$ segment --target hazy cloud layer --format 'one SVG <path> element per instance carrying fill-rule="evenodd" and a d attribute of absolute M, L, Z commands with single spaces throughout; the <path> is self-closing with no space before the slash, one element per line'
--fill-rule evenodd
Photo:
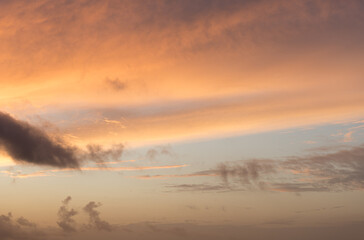
<path fill-rule="evenodd" d="M 109 149 L 105 149 L 99 145 L 88 145 L 86 151 L 80 149 L 74 146 L 67 145 L 61 138 L 52 138 L 45 132 L 41 129 L 31 125 L 26 122 L 18 120 L 8 114 L 0 112 L 0 148 L 6 152 L 13 159 L 18 162 L 39 165 L 47 165 L 62 168 L 79 168 L 84 161 L 94 161 L 98 163 L 108 160 L 113 160 L 115 161 L 120 159 L 123 151 L 123 144 L 115 145 Z"/>
<path fill-rule="evenodd" d="M 175 223 L 171 224 L 154 222 L 143 222 L 125 225 L 112 225 L 100 219 L 100 212 L 96 210 L 102 204 L 91 201 L 83 209 L 89 216 L 89 224 L 81 231 L 69 231 L 65 234 L 51 227 L 44 227 L 38 228 L 35 224 L 23 217 L 19 217 L 15 222 L 11 213 L 4 215 L 0 215 L 0 239 L 5 240 L 61 240 L 65 239 L 69 240 L 128 239 L 132 240 L 143 239 L 177 239 L 216 240 L 225 238 L 236 240 L 241 239 L 242 236 L 254 240 L 265 240 L 269 238 L 273 240 L 292 239 L 306 240 L 307 239 L 334 240 L 345 239 L 345 236 L 350 236 L 350 240 L 361 240 L 361 234 L 364 224 L 363 222 L 351 222 L 331 223 L 328 225 L 317 225 L 313 227 L 297 227 L 295 223 L 299 219 L 299 215 L 289 218 L 281 218 L 262 221 L 254 225 L 245 226 L 224 224 L 224 225 L 205 224 Z M 67 225 L 74 221 L 68 219 L 74 215 L 71 210 L 60 208 L 59 213 L 63 211 L 61 219 L 66 219 Z M 327 210 L 334 210 L 344 206 L 334 206 L 331 207 L 301 211 L 295 213 L 306 213 Z M 71 200 L 70 196 L 62 200 L 63 206 L 67 206 Z M 187 207 L 194 210 L 198 209 L 193 205 Z"/>
<path fill-rule="evenodd" d="M 178 240 L 182 239 L 201 240 L 217 240 L 224 239 L 239 240 L 243 237 L 252 240 L 264 240 L 268 239 L 275 240 L 292 240 L 290 239 L 305 240 L 309 239 L 316 240 L 340 240 L 344 239 L 357 240 L 362 240 L 362 230 L 364 226 L 364 222 L 350 222 L 338 224 L 330 224 L 329 226 L 301 227 L 294 226 L 294 219 L 282 219 L 266 221 L 254 226 L 246 226 L 223 224 L 225 225 L 197 224 L 178 223 L 170 224 L 144 222 L 126 225 L 117 226 L 112 232 L 98 231 L 92 231 L 92 230 L 76 232 L 65 235 L 59 234 L 51 229 L 43 228 L 38 230 L 34 229 L 27 229 L 16 225 L 9 216 L 0 215 L 0 229 L 1 239 L 8 240 L 92 240 L 97 240 L 101 239 L 116 240 L 122 239 L 135 240 L 147 239 L 154 240 Z"/>
<path fill-rule="evenodd" d="M 14 221 L 11 213 L 7 214 L 9 215 L 0 215 L 0 239 L 9 240 L 44 240 L 45 238 L 45 233 L 41 230 L 37 229 L 35 224 L 31 222 L 23 217 L 18 218 L 17 221 Z"/>

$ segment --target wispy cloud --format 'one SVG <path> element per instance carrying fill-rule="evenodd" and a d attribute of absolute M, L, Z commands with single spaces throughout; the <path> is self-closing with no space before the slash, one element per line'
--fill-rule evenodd
<path fill-rule="evenodd" d="M 111 165 L 123 163 L 128 162 L 134 162 L 137 160 L 132 159 L 131 160 L 127 160 L 113 161 L 97 162 L 94 164 L 101 165 Z"/>
<path fill-rule="evenodd" d="M 282 192 L 318 192 L 337 191 L 364 190 L 364 146 L 359 146 L 330 153 L 319 153 L 303 156 L 290 157 L 280 160 L 256 159 L 245 161 L 238 161 L 221 163 L 212 169 L 198 173 L 175 175 L 136 176 L 141 179 L 148 179 L 168 177 L 185 177 L 208 176 L 218 176 L 224 183 L 219 185 L 203 184 L 183 184 L 168 186 L 168 188 L 174 188 L 180 191 L 206 191 L 210 190 L 214 191 L 223 189 L 232 191 L 251 190 L 255 189 Z"/>
<path fill-rule="evenodd" d="M 202 171 L 194 173 L 188 174 L 180 174 L 162 175 L 144 175 L 132 176 L 133 178 L 142 179 L 160 179 L 175 178 L 179 178 L 196 177 L 215 176 L 219 176 L 217 175 L 219 174 L 209 170 L 210 171 Z"/>
<path fill-rule="evenodd" d="M 87 226 L 87 227 L 92 228 L 96 228 L 97 230 L 110 231 L 113 229 L 112 225 L 104 220 L 103 221 L 100 217 L 100 212 L 95 209 L 99 207 L 103 204 L 99 203 L 95 203 L 94 201 L 90 201 L 83 209 L 85 213 L 86 212 L 89 216 L 89 223 Z"/>
<path fill-rule="evenodd" d="M 183 164 L 181 165 L 172 165 L 150 166 L 140 166 L 118 167 L 109 167 L 105 166 L 93 167 L 83 167 L 76 169 L 71 168 L 55 169 L 51 169 L 34 172 L 28 173 L 24 173 L 19 170 L 6 170 L 0 171 L 1 173 L 5 174 L 10 177 L 15 179 L 18 178 L 44 177 L 55 176 L 56 173 L 68 172 L 97 171 L 108 171 L 112 172 L 131 171 L 155 170 L 162 169 L 170 169 L 187 167 L 189 165 Z M 148 178 L 142 176 L 138 177 L 135 178 Z M 173 178 L 173 175 L 168 176 Z M 188 174 L 191 176 L 193 175 Z M 178 175 L 174 176 L 177 177 Z M 200 175 L 203 176 L 205 175 Z M 187 177 L 189 176 L 184 176 Z"/>
<path fill-rule="evenodd" d="M 181 164 L 183 165 L 172 165 L 152 166 L 140 166 L 120 167 L 85 167 L 79 169 L 82 171 L 132 171 L 149 170 L 160 169 L 164 169 L 181 168 L 189 166 L 185 164 Z M 53 172 L 66 171 L 74 171 L 74 169 L 61 169 L 57 170 L 52 170 Z"/>
<path fill-rule="evenodd" d="M 221 184 L 217 185 L 209 184 L 201 183 L 203 184 L 181 184 L 167 185 L 166 188 L 168 188 L 174 191 L 182 192 L 189 191 L 195 191 L 199 192 L 210 191 L 214 191 L 223 192 L 231 190 L 236 190 L 235 188 Z"/>
<path fill-rule="evenodd" d="M 73 209 L 69 209 L 68 206 L 69 202 L 73 199 L 69 196 L 67 198 L 62 201 L 62 206 L 59 208 L 58 213 L 58 218 L 59 220 L 57 222 L 58 225 L 63 231 L 68 232 L 76 232 L 76 223 L 73 217 L 79 213 L 77 211 Z"/>
<path fill-rule="evenodd" d="M 4 170 L 0 172 L 7 175 L 12 178 L 25 178 L 38 177 L 42 177 L 51 176 L 51 174 L 46 172 L 47 171 L 42 171 L 30 173 L 23 173 L 20 171 Z"/>

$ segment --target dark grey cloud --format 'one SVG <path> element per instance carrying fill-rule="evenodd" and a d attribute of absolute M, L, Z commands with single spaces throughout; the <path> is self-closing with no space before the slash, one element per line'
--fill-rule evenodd
<path fill-rule="evenodd" d="M 0 147 L 4 150 L 15 160 L 21 162 L 25 162 L 40 165 L 49 165 L 59 167 L 65 167 L 78 168 L 80 164 L 77 154 L 78 149 L 67 145 L 58 139 L 53 139 L 40 129 L 37 128 L 23 121 L 17 120 L 8 114 L 0 112 Z"/>
<path fill-rule="evenodd" d="M 89 202 L 83 209 L 89 216 L 89 224 L 86 226 L 89 228 L 94 228 L 98 230 L 108 231 L 112 231 L 113 230 L 113 226 L 100 218 L 100 212 L 95 209 L 101 206 L 101 203 L 97 203 L 93 201 Z"/>
<path fill-rule="evenodd" d="M 79 168 L 83 162 L 88 161 L 102 162 L 108 159 L 116 160 L 120 159 L 123 151 L 123 144 L 115 145 L 108 149 L 103 149 L 103 147 L 99 145 L 88 145 L 86 151 L 70 145 L 66 144 L 61 138 L 57 137 L 52 138 L 45 132 L 41 129 L 31 125 L 26 122 L 18 120 L 8 114 L 0 112 L 0 148 L 4 151 L 14 160 L 18 162 L 39 165 L 45 165 L 63 168 Z"/>
<path fill-rule="evenodd" d="M 69 195 L 67 198 L 62 201 L 62 205 L 63 204 L 59 209 L 58 212 L 58 218 L 59 220 L 57 222 L 58 226 L 65 232 L 76 232 L 77 230 L 75 226 L 76 224 L 75 220 L 73 218 L 74 216 L 78 214 L 78 213 L 76 210 L 68 208 L 68 205 L 72 198 Z"/>

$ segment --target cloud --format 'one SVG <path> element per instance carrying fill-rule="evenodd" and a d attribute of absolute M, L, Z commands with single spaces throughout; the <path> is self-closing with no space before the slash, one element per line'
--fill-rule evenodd
<path fill-rule="evenodd" d="M 364 146 L 361 146 L 326 154 L 320 153 L 305 156 L 289 157 L 282 160 L 254 160 L 223 163 L 217 166 L 216 172 L 224 181 L 230 183 L 229 179 L 234 180 L 239 180 L 239 184 L 245 187 L 251 188 L 257 188 L 285 192 L 314 192 L 337 191 L 360 190 L 364 190 Z"/>
<path fill-rule="evenodd" d="M 181 237 L 185 237 L 187 236 L 187 232 L 183 227 L 177 226 L 166 228 L 166 226 L 160 225 L 162 226 L 155 225 L 157 224 L 146 223 L 146 225 L 152 232 L 157 233 L 161 233 L 175 235 Z"/>
<path fill-rule="evenodd" d="M 45 132 L 25 122 L 17 120 L 8 114 L 0 112 L 0 146 L 16 161 L 40 165 L 49 165 L 57 167 L 65 167 L 78 168 L 80 164 L 77 154 L 78 149 L 65 145 L 62 141 L 50 138 Z"/>
<path fill-rule="evenodd" d="M 172 148 L 168 145 L 166 146 L 159 146 L 148 150 L 146 154 L 146 159 L 147 159 L 153 162 L 155 161 L 157 157 L 163 155 L 171 157 L 175 156 L 175 155 L 172 150 Z"/>
<path fill-rule="evenodd" d="M 136 177 L 142 179 L 146 179 L 176 177 L 216 176 L 220 177 L 224 184 L 219 185 L 203 184 L 189 184 L 169 185 L 168 188 L 173 188 L 179 191 L 232 191 L 253 190 L 258 189 L 263 190 L 283 192 L 320 192 L 339 191 L 364 190 L 364 145 L 331 153 L 322 153 L 320 150 L 318 153 L 302 156 L 287 157 L 281 160 L 265 159 L 256 159 L 244 161 L 237 161 L 220 163 L 215 168 L 208 170 L 195 173 L 178 175 L 156 175 L 152 176 L 146 175 Z"/>
<path fill-rule="evenodd" d="M 145 175 L 133 176 L 134 178 L 141 179 L 159 179 L 176 178 L 195 177 L 215 176 L 218 176 L 218 172 L 217 174 L 216 171 L 212 170 L 208 170 L 206 171 L 201 171 L 193 173 L 187 174 L 179 174 L 161 175 Z"/>
<path fill-rule="evenodd" d="M 35 224 L 22 217 L 20 217 L 17 221 L 13 221 L 11 212 L 7 215 L 0 215 L 0 238 L 6 240 L 44 240 L 45 238 L 45 234 L 42 230 L 37 229 Z"/>
<path fill-rule="evenodd" d="M 19 224 L 18 221 L 14 221 L 11 213 L 4 215 L 0 215 L 0 240 L 61 240 L 66 239 L 91 240 L 106 239 L 110 240 L 125 239 L 151 239 L 176 240 L 184 238 L 195 240 L 241 239 L 241 235 L 253 240 L 276 239 L 284 240 L 295 239 L 301 240 L 312 239 L 324 239 L 337 240 L 346 239 L 349 235 L 351 240 L 361 240 L 364 222 L 360 221 L 355 222 L 347 221 L 328 222 L 327 224 L 315 224 L 315 226 L 296 226 L 295 217 L 289 218 L 268 219 L 262 223 L 248 226 L 224 223 L 220 225 L 216 224 L 169 223 L 143 222 L 125 225 L 113 226 L 113 232 L 94 231 L 95 227 L 94 225 L 85 230 L 67 234 L 61 234 L 53 229 L 44 227 L 40 228 Z M 88 205 L 92 214 L 101 221 L 98 212 L 94 210 L 99 204 L 91 201 Z M 67 198 L 63 202 L 68 204 L 71 198 Z M 337 209 L 333 207 L 325 210 Z"/>
<path fill-rule="evenodd" d="M 98 230 L 110 231 L 114 229 L 113 228 L 112 225 L 105 221 L 100 218 L 100 212 L 96 210 L 95 209 L 101 206 L 101 203 L 96 203 L 92 201 L 88 203 L 83 209 L 89 216 L 89 224 L 86 226 L 90 228 L 95 228 Z"/>
<path fill-rule="evenodd" d="M 32 222 L 31 222 L 25 218 L 23 217 L 21 217 L 17 219 L 17 223 L 22 226 L 31 227 L 36 227 L 36 224 Z"/>
<path fill-rule="evenodd" d="M 220 110 L 214 106 L 207 112 L 202 108 L 195 113 L 186 112 L 186 116 L 172 116 L 164 121 L 151 119 L 137 122 L 130 119 L 132 126 L 127 134 L 147 142 L 154 139 L 166 140 L 187 137 L 211 136 L 261 130 L 261 126 L 271 129 L 278 128 L 272 124 L 281 122 L 280 127 L 287 127 L 287 121 L 296 126 L 317 123 L 317 117 L 325 121 L 342 118 L 349 113 L 359 113 L 363 106 L 362 88 L 360 83 L 362 55 L 359 50 L 363 49 L 362 32 L 363 23 L 362 4 L 358 0 L 343 4 L 338 1 L 302 1 L 207 1 L 188 1 L 147 3 L 143 1 L 71 2 L 42 1 L 35 6 L 25 1 L 3 4 L 1 10 L 1 25 L 7 26 L 7 31 L 2 33 L 1 43 L 2 51 L 1 71 L 4 87 L 0 89 L 2 98 L 1 104 L 7 106 L 14 99 L 27 99 L 36 105 L 51 106 L 47 110 L 54 113 L 54 104 L 78 112 L 78 106 L 115 107 L 114 111 L 129 105 L 140 113 L 146 112 L 142 106 L 165 103 L 174 112 L 176 108 L 170 103 L 193 99 L 192 107 L 212 99 L 223 103 L 219 96 L 248 96 L 253 92 L 260 94 L 284 89 L 288 92 L 277 94 L 261 112 L 257 111 L 260 106 L 259 99 L 240 100 L 241 110 L 227 106 Z M 129 84 L 122 94 L 100 94 L 99 84 L 107 71 L 111 77 L 109 86 L 116 85 L 115 89 L 123 89 L 123 82 L 114 77 L 145 79 L 145 91 L 129 91 Z M 81 81 L 74 74 L 74 69 L 85 69 L 87 77 Z M 86 133 L 96 135 L 95 126 L 87 126 Z M 105 127 L 98 132 L 100 138 L 105 137 Z M 299 92 L 304 90 L 305 99 L 301 101 Z M 287 93 L 291 93 L 291 97 L 280 100 Z M 330 86 L 330 91 L 321 91 L 325 86 Z M 131 139 L 120 131 L 118 135 Z M 317 62 L 325 64 L 317 69 Z M 328 112 L 337 114 L 330 118 Z M 222 63 L 214 61 L 218 56 Z M 340 76 L 346 76 L 344 84 Z M 245 106 L 252 102 L 253 107 Z M 123 9 L 117 13 L 114 9 Z M 352 73 L 348 77 L 346 71 Z"/>
<path fill-rule="evenodd" d="M 19 178 L 23 178 L 40 177 L 51 176 L 50 174 L 45 171 L 41 171 L 30 173 L 22 173 L 21 171 L 17 171 L 13 170 L 13 168 L 8 169 L 10 170 L 6 170 L 0 171 L 1 173 L 5 174 L 14 179 Z"/>
<path fill-rule="evenodd" d="M 72 209 L 68 209 L 68 205 L 72 198 L 69 195 L 67 198 L 62 201 L 62 203 L 63 205 L 59 208 L 58 213 L 58 218 L 59 220 L 57 222 L 58 226 L 65 232 L 76 232 L 77 230 L 75 226 L 76 224 L 75 220 L 73 218 L 74 216 L 78 214 L 78 213 L 76 210 Z"/>
<path fill-rule="evenodd" d="M 282 183 L 272 183 L 271 186 L 270 190 L 276 191 L 279 192 L 293 192 L 297 193 L 304 192 L 327 192 L 331 190 L 330 188 L 325 186 L 321 186 L 320 184 L 310 183 L 300 183 L 284 182 Z"/>
<path fill-rule="evenodd" d="M 116 91 L 120 91 L 125 89 L 126 87 L 126 83 L 121 81 L 117 78 L 113 79 L 109 78 L 106 78 L 105 81 L 106 84 L 112 89 Z"/>
<path fill-rule="evenodd" d="M 18 120 L 6 113 L 0 112 L 0 148 L 2 149 L 14 160 L 21 163 L 26 163 L 38 165 L 45 165 L 63 168 L 74 168 L 78 169 L 84 161 L 94 161 L 98 163 L 101 163 L 106 160 L 111 160 L 115 161 L 121 158 L 124 148 L 122 144 L 113 145 L 110 149 L 105 149 L 100 145 L 88 145 L 86 151 L 80 149 L 74 146 L 67 145 L 60 137 L 52 138 L 39 128 L 33 126 L 26 122 Z"/>
<path fill-rule="evenodd" d="M 228 182 L 229 178 L 235 178 L 241 181 L 242 184 L 255 184 L 260 179 L 261 175 L 265 175 L 277 172 L 274 162 L 269 160 L 251 160 L 246 162 L 241 163 L 235 162 L 220 163 L 217 167 L 216 172 L 222 177 L 225 182 Z"/>
<path fill-rule="evenodd" d="M 281 185 L 281 189 L 292 190 L 297 189 L 303 191 L 310 189 L 318 191 L 336 191 L 359 190 L 364 190 L 364 146 L 358 146 L 350 149 L 342 150 L 333 153 L 310 155 L 303 157 L 292 157 L 282 162 L 280 166 L 285 169 L 293 171 L 296 174 L 307 177 L 306 182 L 293 184 L 285 186 Z"/>
<path fill-rule="evenodd" d="M 101 165 L 111 165 L 123 163 L 128 162 L 134 162 L 137 160 L 132 159 L 130 160 L 123 160 L 111 161 L 97 162 L 94 164 Z"/>
<path fill-rule="evenodd" d="M 76 223 L 73 217 L 79 213 L 73 209 L 69 209 L 68 205 L 71 201 L 73 199 L 69 196 L 62 201 L 62 205 L 58 211 L 58 218 L 57 225 L 62 229 L 63 233 L 60 232 L 52 227 L 41 227 L 39 230 L 36 224 L 23 217 L 19 217 L 15 222 L 11 213 L 7 215 L 0 215 L 0 240 L 41 240 L 69 239 L 74 234 L 73 236 L 79 236 L 83 231 L 77 231 Z M 86 227 L 99 230 L 110 231 L 115 228 L 105 221 L 100 219 L 100 213 L 94 209 L 102 205 L 100 203 L 90 202 L 82 209 L 89 215 L 89 223 Z"/>
<path fill-rule="evenodd" d="M 108 160 L 111 161 L 118 161 L 121 157 L 123 153 L 124 147 L 122 144 L 117 144 L 108 149 L 103 149 L 102 145 L 98 145 L 92 144 L 94 145 L 87 145 L 87 151 L 85 155 L 85 159 L 91 160 L 97 163 L 101 164 Z"/>
<path fill-rule="evenodd" d="M 188 166 L 189 165 L 184 164 L 182 165 L 172 165 L 152 166 L 141 166 L 121 167 L 84 167 L 80 168 L 80 170 L 85 171 L 129 171 L 151 170 L 156 169 L 167 169 L 180 168 Z M 69 171 L 73 171 L 76 169 L 56 169 L 54 170 L 50 170 L 53 172 L 60 172 Z"/>
<path fill-rule="evenodd" d="M 344 135 L 344 139 L 343 142 L 352 142 L 353 140 L 352 135 L 354 132 L 355 131 L 351 131 L 349 132 Z"/>
<path fill-rule="evenodd" d="M 224 185 L 220 185 L 202 184 L 178 184 L 174 185 L 171 185 L 165 186 L 179 192 L 192 191 L 213 191 L 224 192 L 232 189 L 231 187 Z"/>
<path fill-rule="evenodd" d="M 297 220 L 292 218 L 288 218 L 286 219 L 279 219 L 268 221 L 261 224 L 265 225 L 293 225 L 296 221 Z"/>
<path fill-rule="evenodd" d="M 1 173 L 5 174 L 14 179 L 20 178 L 43 177 L 56 176 L 57 173 L 67 172 L 92 171 L 108 171 L 112 172 L 131 171 L 155 170 L 162 169 L 166 169 L 183 168 L 189 165 L 173 165 L 151 166 L 141 166 L 119 167 L 109 167 L 105 164 L 114 164 L 119 163 L 124 161 L 117 162 L 110 162 L 112 163 L 107 162 L 95 163 L 99 166 L 95 167 L 81 167 L 77 169 L 69 168 L 55 169 L 51 169 L 34 172 L 28 173 L 24 173 L 20 170 L 14 170 L 14 168 L 10 168 L 9 170 L 4 170 L 0 172 Z M 161 178 L 180 177 L 203 176 L 207 176 L 204 174 L 195 173 L 197 174 L 175 175 L 151 175 L 153 176 L 148 175 L 136 176 L 134 178 L 144 179 Z"/>
<path fill-rule="evenodd" d="M 187 208 L 190 210 L 198 210 L 199 208 L 194 205 L 186 205 L 186 209 Z"/>
<path fill-rule="evenodd" d="M 345 207 L 342 205 L 337 205 L 339 206 L 327 207 L 321 208 L 311 209 L 305 210 L 295 211 L 295 213 L 300 214 L 306 213 L 317 212 L 321 211 L 334 210 L 339 209 Z"/>

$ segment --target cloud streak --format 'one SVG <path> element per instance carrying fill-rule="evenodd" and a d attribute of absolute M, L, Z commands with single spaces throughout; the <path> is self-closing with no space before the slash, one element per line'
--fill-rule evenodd
<path fill-rule="evenodd" d="M 35 177 L 43 177 L 58 176 L 55 174 L 64 172 L 95 171 L 108 171 L 112 172 L 131 171 L 155 170 L 162 169 L 168 169 L 183 168 L 189 165 L 165 165 L 163 166 L 142 166 L 120 167 L 109 167 L 105 166 L 91 167 L 82 167 L 78 169 L 69 168 L 44 170 L 35 172 L 28 173 L 24 173 L 19 170 L 4 170 L 0 172 L 14 179 L 32 178 Z M 187 174 L 185 175 L 154 175 L 135 176 L 134 178 L 146 179 L 147 178 L 158 178 L 181 177 L 185 177 L 198 176 L 198 174 Z M 217 174 L 210 174 L 211 176 L 215 176 Z M 199 176 L 204 176 L 207 174 L 202 174 Z"/>
<path fill-rule="evenodd" d="M 256 159 L 245 161 L 226 162 L 218 164 L 215 168 L 208 170 L 189 174 L 175 175 L 144 175 L 135 177 L 141 179 L 146 179 L 180 177 L 193 177 L 216 176 L 220 178 L 224 184 L 219 185 L 203 184 L 189 184 L 169 185 L 168 188 L 174 188 L 180 191 L 219 191 L 224 189 L 230 191 L 253 190 L 255 189 L 282 192 L 320 192 L 339 191 L 364 190 L 364 146 L 360 146 L 342 150 L 332 153 L 317 153 L 304 156 L 288 157 L 282 160 L 264 159 Z"/>
<path fill-rule="evenodd" d="M 142 179 L 160 179 L 177 178 L 181 178 L 196 177 L 215 176 L 219 176 L 219 174 L 214 171 L 209 170 L 207 171 L 202 171 L 194 173 L 188 174 L 179 174 L 161 175 L 143 175 L 133 176 L 133 178 Z"/>

